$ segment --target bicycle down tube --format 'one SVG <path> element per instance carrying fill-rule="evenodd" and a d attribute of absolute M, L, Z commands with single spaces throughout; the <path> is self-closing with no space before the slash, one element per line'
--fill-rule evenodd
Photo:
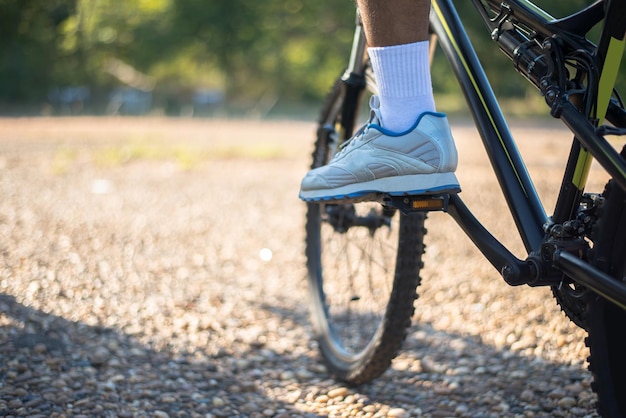
<path fill-rule="evenodd" d="M 431 23 L 444 53 L 448 56 L 457 77 L 465 80 L 461 84 L 474 119 L 478 127 L 486 150 L 526 249 L 529 253 L 539 248 L 544 238 L 543 226 L 548 219 L 546 214 L 508 128 L 493 92 L 456 12 L 449 0 L 432 1 Z M 497 242 L 480 224 L 463 205 L 460 197 L 456 196 L 451 199 L 451 206 L 460 210 L 453 209 L 450 213 L 499 272 L 508 265 L 516 265 L 521 268 L 524 263 Z M 520 279 L 518 284 L 526 283 Z"/>

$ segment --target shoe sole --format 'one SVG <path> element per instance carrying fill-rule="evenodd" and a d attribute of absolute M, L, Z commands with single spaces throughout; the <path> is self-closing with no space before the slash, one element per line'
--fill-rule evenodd
<path fill-rule="evenodd" d="M 303 200 L 309 202 L 337 201 L 342 200 L 376 200 L 377 195 L 384 194 L 394 196 L 423 195 L 449 193 L 459 193 L 461 190 L 458 180 L 453 172 L 442 173 L 420 174 L 382 178 L 366 182 L 352 184 L 331 189 L 305 191 L 301 191 L 299 197 Z M 415 188 L 416 185 L 420 185 L 420 188 Z"/>

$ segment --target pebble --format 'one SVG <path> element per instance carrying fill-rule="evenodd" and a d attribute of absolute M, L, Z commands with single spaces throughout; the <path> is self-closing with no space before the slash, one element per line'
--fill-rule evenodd
<path fill-rule="evenodd" d="M 89 357 L 92 365 L 97 366 L 101 366 L 107 363 L 111 355 L 108 349 L 104 347 L 97 347 Z"/>
<path fill-rule="evenodd" d="M 390 409 L 387 413 L 387 417 L 402 418 L 409 417 L 408 413 L 405 409 L 401 408 L 392 408 L 394 409 Z"/>
<path fill-rule="evenodd" d="M 575 398 L 566 396 L 558 400 L 558 406 L 565 409 L 569 409 L 573 407 L 577 404 L 577 402 Z"/>
<path fill-rule="evenodd" d="M 533 391 L 526 389 L 520 394 L 520 399 L 524 401 L 531 401 L 533 400 L 535 395 L 534 395 Z"/>
<path fill-rule="evenodd" d="M 42 354 L 46 352 L 47 352 L 47 348 L 45 344 L 41 343 L 37 343 L 33 348 L 33 352 L 37 354 Z"/>
<path fill-rule="evenodd" d="M 226 405 L 226 403 L 222 398 L 218 397 L 213 397 L 211 402 L 214 407 L 218 407 L 218 408 L 222 407 Z"/>
<path fill-rule="evenodd" d="M 327 394 L 328 397 L 331 398 L 345 397 L 349 392 L 349 390 L 345 387 L 339 387 L 337 388 L 331 389 Z"/>

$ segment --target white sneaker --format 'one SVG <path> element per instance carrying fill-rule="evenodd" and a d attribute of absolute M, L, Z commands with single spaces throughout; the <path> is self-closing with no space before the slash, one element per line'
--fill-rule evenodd
<path fill-rule="evenodd" d="M 458 157 L 447 119 L 444 114 L 427 112 L 422 114 L 407 132 L 395 133 L 381 127 L 378 97 L 373 96 L 369 103 L 372 110 L 369 122 L 346 143 L 327 165 L 309 171 L 301 182 L 300 199 L 307 201 L 323 201 L 357 199 L 384 193 L 394 196 L 445 193 L 456 193 L 460 191 L 459 183 L 454 173 L 457 167 Z"/>

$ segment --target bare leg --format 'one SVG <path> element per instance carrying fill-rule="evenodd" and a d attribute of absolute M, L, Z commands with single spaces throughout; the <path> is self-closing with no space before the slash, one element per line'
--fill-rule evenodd
<path fill-rule="evenodd" d="M 435 111 L 435 106 L 430 75 L 428 25 L 430 6 L 430 0 L 357 0 L 369 48 L 368 51 L 378 85 L 382 126 L 395 132 L 402 132 L 412 127 L 421 114 Z"/>
<path fill-rule="evenodd" d="M 412 43 L 427 40 L 428 36 L 428 19 L 430 8 L 430 0 L 357 0 L 357 4 L 360 10 L 367 39 L 370 47 L 380 47 Z"/>

